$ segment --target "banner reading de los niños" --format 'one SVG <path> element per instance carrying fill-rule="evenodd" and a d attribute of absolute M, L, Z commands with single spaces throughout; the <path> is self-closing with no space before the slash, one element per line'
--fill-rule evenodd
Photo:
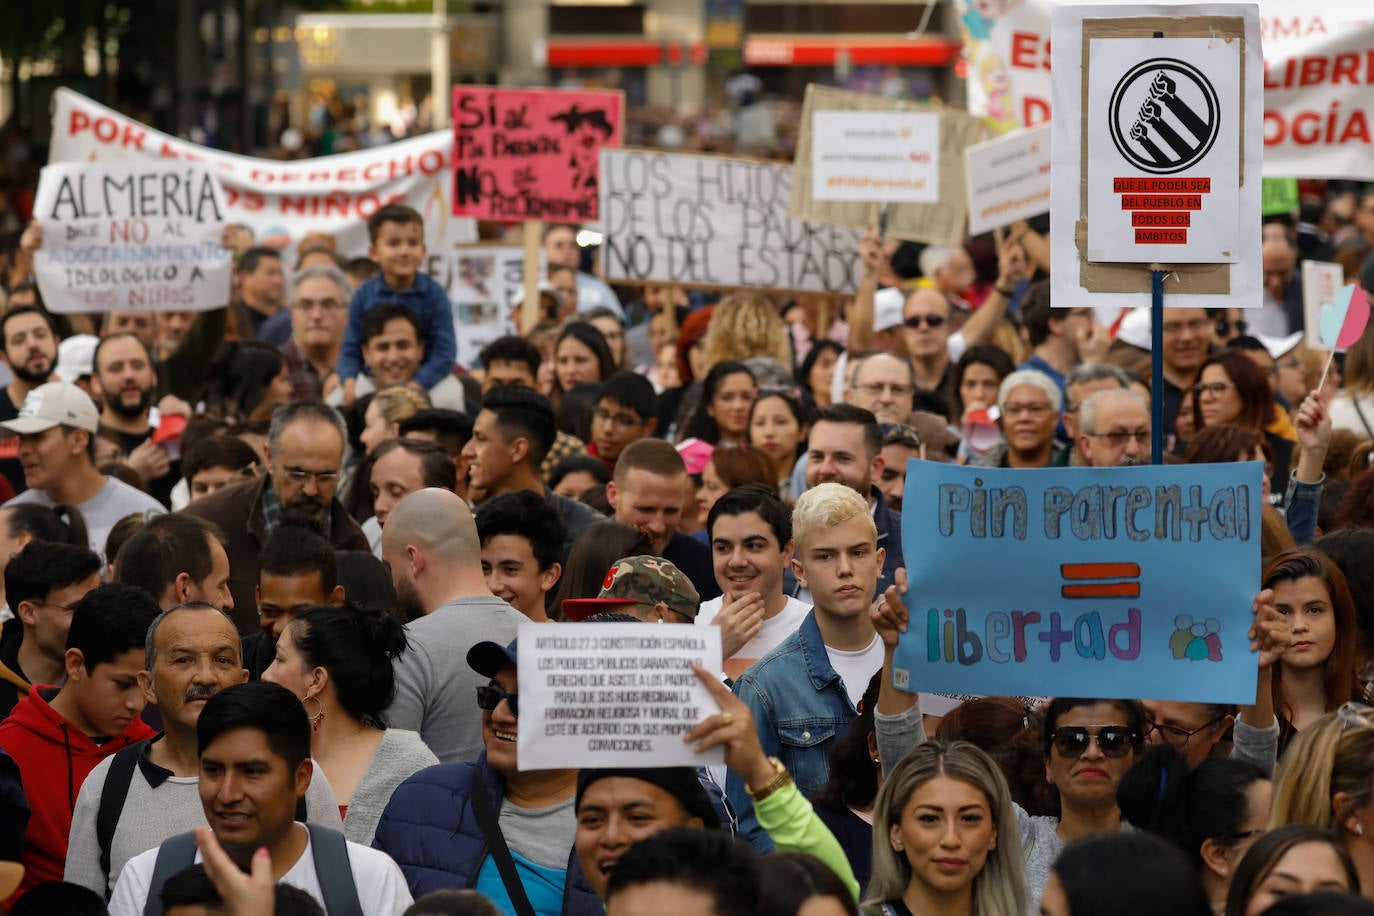
<path fill-rule="evenodd" d="M 723 156 L 666 153 L 639 149 L 603 149 L 601 153 L 601 222 L 605 236 L 601 265 L 606 280 L 827 293 L 854 293 L 863 270 L 857 253 L 859 233 L 852 229 L 801 221 L 788 215 L 794 172 L 789 164 Z"/>
<path fill-rule="evenodd" d="M 46 305 L 55 312 L 93 312 L 113 310 L 202 310 L 224 306 L 229 298 L 233 255 L 220 244 L 226 213 L 225 197 L 216 177 L 204 168 L 173 161 L 143 161 L 102 165 L 66 164 L 48 165 L 41 171 L 33 213 L 44 229 L 44 245 L 35 255 L 35 275 Z"/>
<path fill-rule="evenodd" d="M 908 467 L 902 517 L 908 565 L 910 623 L 894 658 L 896 687 L 910 691 L 986 695 L 1090 696 L 1226 703 L 1253 703 L 1258 665 L 1247 641 L 1260 568 L 1262 464 L 1256 463 L 1092 469 L 984 469 L 911 460 Z"/>
<path fill-rule="evenodd" d="M 227 222 L 243 224 L 253 231 L 257 244 L 283 249 L 293 246 L 310 233 L 333 236 L 338 253 L 347 257 L 365 256 L 370 245 L 365 220 L 385 204 L 399 202 L 410 206 L 422 214 L 430 259 L 442 262 L 453 246 L 477 241 L 475 220 L 452 216 L 448 197 L 453 134 L 444 130 L 367 150 L 302 160 L 282 161 L 247 157 L 200 146 L 159 131 L 62 87 L 54 93 L 50 162 L 106 163 L 133 160 L 170 160 L 202 166 L 214 173 L 225 190 Z"/>
<path fill-rule="evenodd" d="M 453 88 L 454 184 L 453 200 L 454 214 L 501 221 L 532 219 L 554 222 L 591 222 L 597 219 L 598 154 L 603 146 L 620 146 L 623 96 L 619 91 L 528 90 L 479 86 L 460 86 Z"/>

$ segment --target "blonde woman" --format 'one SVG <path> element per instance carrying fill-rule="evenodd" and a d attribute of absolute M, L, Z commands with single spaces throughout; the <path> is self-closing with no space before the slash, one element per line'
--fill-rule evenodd
<path fill-rule="evenodd" d="M 400 422 L 431 406 L 430 400 L 424 392 L 409 386 L 393 386 L 380 390 L 374 394 L 364 413 L 364 428 L 359 437 L 369 455 L 384 440 L 398 435 Z"/>
<path fill-rule="evenodd" d="M 862 912 L 868 916 L 995 916 L 1026 913 L 1027 905 L 1020 839 L 1008 784 L 994 760 L 971 743 L 931 741 L 919 746 L 896 765 L 878 793 L 873 814 L 874 834 L 873 872 Z"/>
<path fill-rule="evenodd" d="M 1374 898 L 1374 809 L 1370 804 L 1374 799 L 1374 709 L 1348 702 L 1336 711 L 1323 716 L 1305 727 L 1291 742 L 1279 766 L 1273 791 L 1269 830 L 1291 824 L 1309 824 L 1328 829 L 1336 835 L 1354 863 L 1366 897 Z"/>
<path fill-rule="evenodd" d="M 703 340 L 704 372 L 722 361 L 734 360 L 739 361 L 758 356 L 772 357 L 785 367 L 793 367 L 793 358 L 785 325 L 775 305 L 767 298 L 758 294 L 741 292 L 727 295 L 716 304 Z"/>

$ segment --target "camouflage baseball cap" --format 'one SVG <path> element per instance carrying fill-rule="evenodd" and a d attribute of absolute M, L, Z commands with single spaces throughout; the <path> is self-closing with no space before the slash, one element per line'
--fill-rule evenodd
<path fill-rule="evenodd" d="M 652 606 L 662 603 L 670 610 L 692 620 L 696 618 L 700 603 L 699 593 L 687 577 L 671 562 L 660 557 L 636 556 L 618 560 L 612 565 L 603 582 L 598 598 L 565 600 L 563 604 L 564 616 L 572 620 L 579 620 L 600 612 L 611 611 L 631 605 L 645 605 Z"/>

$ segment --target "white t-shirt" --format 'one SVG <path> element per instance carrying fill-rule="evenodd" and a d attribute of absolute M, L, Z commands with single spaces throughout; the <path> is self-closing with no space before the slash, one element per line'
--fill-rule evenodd
<path fill-rule="evenodd" d="M 362 911 L 370 916 L 399 916 L 413 901 L 402 871 L 385 853 L 348 841 L 347 851 Z M 159 849 L 153 848 L 129 860 L 119 877 L 108 907 L 111 916 L 142 916 Z M 307 845 L 294 865 L 279 880 L 305 891 L 324 905 L 322 891 L 316 870 L 310 842 L 307 837 Z M 194 862 L 201 862 L 201 854 L 197 851 Z M 296 823 L 297 829 L 305 829 L 303 824 Z"/>
<path fill-rule="evenodd" d="M 832 668 L 840 675 L 852 704 L 857 706 L 874 674 L 881 668 L 883 659 L 883 644 L 881 638 L 875 634 L 872 643 L 865 649 L 854 651 L 841 651 L 826 645 L 826 651 Z"/>
<path fill-rule="evenodd" d="M 734 655 L 724 663 L 725 673 L 732 679 L 736 678 L 786 638 L 795 632 L 811 609 L 810 605 L 787 595 L 785 607 L 775 616 L 765 619 L 759 632 Z M 723 607 L 724 600 L 723 596 L 701 603 L 695 623 L 710 625 Z"/>

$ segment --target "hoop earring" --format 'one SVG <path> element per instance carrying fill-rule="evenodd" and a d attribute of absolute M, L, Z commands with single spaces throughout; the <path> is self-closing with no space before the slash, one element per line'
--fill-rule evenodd
<path fill-rule="evenodd" d="M 317 705 L 318 712 L 312 715 L 306 707 L 306 712 L 310 722 L 312 732 L 317 732 L 325 716 L 325 712 L 323 706 L 322 701 L 317 697 L 306 697 L 302 699 L 303 708 L 307 702 L 313 700 Z"/>

